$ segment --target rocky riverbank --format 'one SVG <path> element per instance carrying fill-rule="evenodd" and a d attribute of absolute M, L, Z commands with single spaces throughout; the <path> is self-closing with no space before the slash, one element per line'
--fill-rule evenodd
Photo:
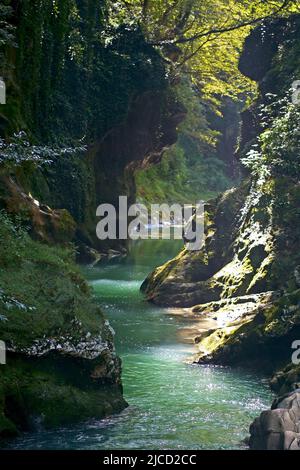
<path fill-rule="evenodd" d="M 256 105 L 244 113 L 240 155 L 249 171 L 241 186 L 206 204 L 206 241 L 200 252 L 191 252 L 184 250 L 173 260 L 156 270 L 147 278 L 142 287 L 148 300 L 163 306 L 187 307 L 200 317 L 211 317 L 216 319 L 217 325 L 196 338 L 199 350 L 197 362 L 248 366 L 263 368 L 272 377 L 273 388 L 280 394 L 293 392 L 288 398 L 278 399 L 272 410 L 263 415 L 252 425 L 250 447 L 255 448 L 297 448 L 299 413 L 299 399 L 294 390 L 299 388 L 300 377 L 299 368 L 292 363 L 292 343 L 300 338 L 300 287 L 299 272 L 300 260 L 298 252 L 300 237 L 299 203 L 300 199 L 299 174 L 299 107 L 292 104 L 289 89 L 290 83 L 300 70 L 295 59 L 299 45 L 300 19 L 297 15 L 286 20 L 272 21 L 251 33 L 246 42 L 240 65 L 242 72 L 259 82 L 260 94 Z M 266 67 L 260 67 L 256 56 L 267 54 Z M 276 73 L 276 86 L 273 79 Z"/>
<path fill-rule="evenodd" d="M 58 246 L 52 247 L 31 239 L 24 229 L 15 225 L 4 212 L 0 212 L 0 259 L 2 268 L 0 272 L 0 305 L 1 309 L 0 326 L 0 337 L 6 346 L 6 365 L 1 365 L 0 386 L 0 436 L 11 436 L 23 431 L 34 430 L 72 423 L 96 417 L 101 418 L 123 410 L 127 405 L 122 395 L 121 374 L 121 363 L 114 349 L 114 333 L 91 294 L 89 288 L 75 264 L 73 251 Z"/>

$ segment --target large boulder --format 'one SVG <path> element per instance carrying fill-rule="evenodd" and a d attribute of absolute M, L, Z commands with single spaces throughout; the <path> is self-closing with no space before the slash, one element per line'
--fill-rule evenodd
<path fill-rule="evenodd" d="M 121 362 L 114 349 L 114 333 L 97 304 L 92 298 L 90 290 L 74 263 L 74 253 L 58 246 L 52 247 L 32 239 L 5 214 L 0 211 L 0 263 L 2 268 L 0 272 L 0 340 L 6 344 L 6 365 L 0 365 L 0 436 L 5 436 L 42 427 L 48 428 L 61 425 L 66 425 L 91 418 L 102 418 L 113 413 L 121 411 L 127 405 L 122 395 L 121 372 Z"/>
<path fill-rule="evenodd" d="M 300 450 L 300 391 L 299 389 L 273 402 L 272 409 L 262 412 L 260 417 L 256 418 L 250 427 L 250 433 L 251 435 L 249 443 L 250 448 L 254 450 Z"/>

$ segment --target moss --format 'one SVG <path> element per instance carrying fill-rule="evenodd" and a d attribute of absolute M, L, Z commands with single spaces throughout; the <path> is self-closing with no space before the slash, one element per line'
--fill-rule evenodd
<path fill-rule="evenodd" d="M 116 385 L 108 385 L 101 387 L 88 383 L 76 384 L 76 378 L 64 371 L 59 372 L 55 360 L 47 359 L 24 359 L 20 357 L 16 360 L 10 357 L 1 377 L 1 384 L 4 391 L 4 401 L 1 408 L 6 414 L 3 419 L 4 430 L 7 435 L 10 430 L 15 433 L 19 431 L 36 429 L 41 426 L 48 428 L 64 425 L 86 420 L 90 418 L 101 418 L 122 410 L 125 404 L 120 393 L 120 388 Z"/>
<path fill-rule="evenodd" d="M 289 362 L 291 355 L 291 344 L 298 337 L 300 330 L 300 312 L 298 304 L 300 297 L 299 290 L 291 295 L 278 296 L 273 298 L 268 294 L 264 294 L 265 297 L 257 298 L 257 305 L 253 305 L 246 313 L 233 322 L 229 320 L 226 326 L 209 335 L 199 343 L 199 349 L 201 353 L 199 357 L 201 361 L 242 364 L 249 363 L 253 365 L 260 361 L 261 365 L 274 371 L 275 364 Z M 227 309 L 231 304 L 234 311 L 234 299 L 228 299 Z"/>
<path fill-rule="evenodd" d="M 166 302 L 168 290 L 172 289 L 172 296 L 178 284 L 178 294 L 175 294 L 175 301 L 180 305 L 179 297 L 183 298 L 185 293 L 191 293 L 189 302 L 199 302 L 202 293 L 206 301 L 217 300 L 216 295 L 222 297 L 245 294 L 255 270 L 251 263 L 248 253 L 253 246 L 249 244 L 241 260 L 229 251 L 234 243 L 237 235 L 235 228 L 235 222 L 243 203 L 243 199 L 248 188 L 247 182 L 239 188 L 230 190 L 215 200 L 207 203 L 205 214 L 205 227 L 206 239 L 203 248 L 197 252 L 184 251 L 177 257 L 163 267 L 157 269 L 145 282 L 143 288 L 150 299 L 160 302 L 160 299 Z M 241 240 L 237 249 L 241 250 Z M 211 290 L 211 299 L 209 299 L 209 290 Z M 172 297 L 170 297 L 170 306 L 172 303 Z"/>
<path fill-rule="evenodd" d="M 228 327 L 218 330 L 210 335 L 202 341 L 201 341 L 198 348 L 202 351 L 199 358 L 200 360 L 202 356 L 208 356 L 221 348 L 225 347 L 227 342 L 230 340 L 230 336 L 236 332 L 238 328 L 236 327 L 232 327 L 228 326 Z"/>
<path fill-rule="evenodd" d="M 0 247 L 0 263 L 5 266 L 5 270 L 0 270 L 0 284 L 6 295 L 17 298 L 19 302 L 30 307 L 29 311 L 25 312 L 17 308 L 11 308 L 5 313 L 8 320 L 5 324 L 0 324 L 1 339 L 20 343 L 24 347 L 31 344 L 33 340 L 44 335 L 50 335 L 59 328 L 66 331 L 70 328 L 70 318 L 77 318 L 90 332 L 95 332 L 104 321 L 99 309 L 92 301 L 88 286 L 82 278 L 79 269 L 75 265 L 72 250 L 58 247 L 53 248 L 29 238 L 27 234 L 20 229 L 17 236 L 10 232 L 13 228 L 2 215 L 2 221 Z"/>
<path fill-rule="evenodd" d="M 272 266 L 275 257 L 274 253 L 271 253 L 270 255 L 265 258 L 259 267 L 252 279 L 247 290 L 247 293 L 254 293 L 263 292 L 268 290 L 268 281 Z"/>
<path fill-rule="evenodd" d="M 4 213 L 0 211 L 0 263 L 5 269 L 0 269 L 0 307 L 5 319 L 0 321 L 0 339 L 6 342 L 8 358 L 7 365 L 1 366 L 0 385 L 0 423 L 3 429 L 3 435 L 18 429 L 23 430 L 32 427 L 32 418 L 37 417 L 46 426 L 70 423 L 96 416 L 101 417 L 124 408 L 126 404 L 122 397 L 122 391 L 120 383 L 120 363 L 114 352 L 112 333 L 98 305 L 94 302 L 89 288 L 74 261 L 74 255 L 71 249 L 57 246 L 52 247 L 31 239 L 24 229 Z"/>

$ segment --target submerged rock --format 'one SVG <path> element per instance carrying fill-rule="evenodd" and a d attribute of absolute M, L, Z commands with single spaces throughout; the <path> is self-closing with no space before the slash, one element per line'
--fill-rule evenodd
<path fill-rule="evenodd" d="M 124 247 L 120 250 L 116 250 L 110 249 L 106 251 L 99 251 L 84 244 L 80 244 L 78 247 L 78 251 L 77 253 L 76 260 L 79 264 L 83 265 L 96 266 L 100 265 L 104 262 L 111 262 L 115 260 L 119 261 L 127 256 L 127 251 Z"/>

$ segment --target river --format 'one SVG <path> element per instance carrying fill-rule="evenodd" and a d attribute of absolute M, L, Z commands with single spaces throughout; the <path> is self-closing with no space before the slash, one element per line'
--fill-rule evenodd
<path fill-rule="evenodd" d="M 15 440 L 12 447 L 19 449 L 143 449 L 147 450 L 174 449 L 236 449 L 243 448 L 241 441 L 247 436 L 250 423 L 262 410 L 268 408 L 271 400 L 271 394 L 263 377 L 246 370 L 188 364 L 186 360 L 194 352 L 192 344 L 186 344 L 181 340 L 180 330 L 189 325 L 187 320 L 168 311 L 146 302 L 139 290 L 142 281 L 154 267 L 171 258 L 179 250 L 178 241 L 150 241 L 134 242 L 127 260 L 94 268 L 85 268 L 84 272 L 116 333 L 116 348 L 123 361 L 123 375 L 124 395 L 130 406 L 119 415 L 100 421 L 93 421 L 68 428 L 25 435 Z"/>

